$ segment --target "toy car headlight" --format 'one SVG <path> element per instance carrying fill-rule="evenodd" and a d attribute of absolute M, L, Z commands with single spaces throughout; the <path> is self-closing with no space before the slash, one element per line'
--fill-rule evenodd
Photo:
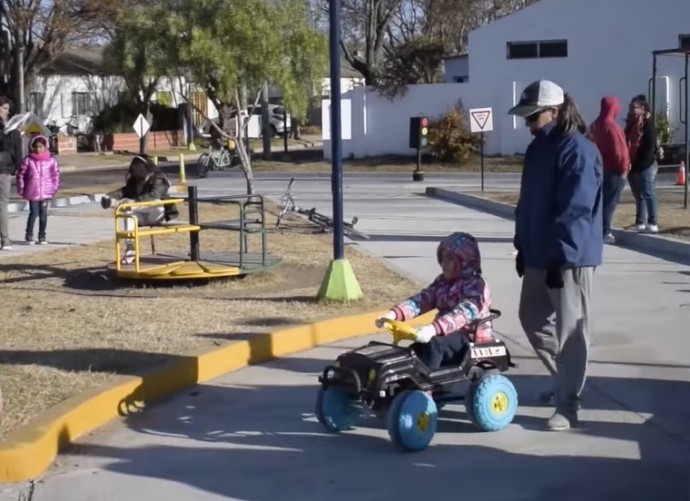
<path fill-rule="evenodd" d="M 370 384 L 374 382 L 376 378 L 376 370 L 371 368 L 368 374 L 368 384 Z"/>

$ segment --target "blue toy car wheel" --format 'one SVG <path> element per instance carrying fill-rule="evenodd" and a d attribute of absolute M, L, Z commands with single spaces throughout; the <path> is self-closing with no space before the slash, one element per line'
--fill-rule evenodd
<path fill-rule="evenodd" d="M 324 427 L 330 431 L 335 432 L 345 431 L 354 428 L 359 418 L 359 413 L 351 399 L 342 389 L 335 386 L 332 386 L 326 389 L 320 388 L 317 398 L 316 407 L 316 415 L 318 420 Z"/>
<path fill-rule="evenodd" d="M 408 390 L 397 395 L 393 401 L 388 416 L 388 430 L 391 440 L 406 451 L 421 451 L 428 447 L 436 431 L 438 422 L 438 412 L 434 400 L 425 392 L 417 390 Z"/>
<path fill-rule="evenodd" d="M 465 403 L 468 416 L 475 426 L 484 431 L 497 431 L 505 428 L 511 423 L 516 413 L 518 404 L 518 395 L 511 381 L 503 375 L 497 374 L 485 374 L 471 385 Z"/>

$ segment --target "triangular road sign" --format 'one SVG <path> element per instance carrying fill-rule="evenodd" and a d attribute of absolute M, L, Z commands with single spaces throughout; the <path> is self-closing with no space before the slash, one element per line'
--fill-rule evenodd
<path fill-rule="evenodd" d="M 484 129 L 485 125 L 489 118 L 491 113 L 485 110 L 486 111 L 476 111 L 472 112 L 472 117 L 476 122 L 480 129 Z"/>

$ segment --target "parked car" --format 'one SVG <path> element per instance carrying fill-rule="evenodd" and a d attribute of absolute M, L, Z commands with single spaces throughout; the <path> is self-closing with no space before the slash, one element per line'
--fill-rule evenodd
<path fill-rule="evenodd" d="M 269 116 L 269 120 L 271 128 L 271 133 L 272 137 L 279 135 L 283 135 L 285 128 L 289 131 L 291 127 L 291 118 L 289 114 L 285 118 L 285 109 L 282 105 L 268 104 Z M 262 125 L 261 121 L 262 105 L 257 105 L 253 112 L 248 128 L 249 137 L 261 137 L 262 133 Z M 201 131 L 201 135 L 205 137 L 210 137 L 211 133 L 211 124 L 207 120 Z M 232 111 L 229 117 L 232 121 L 236 116 L 236 111 Z M 228 130 L 234 130 L 234 124 L 229 124 L 227 127 Z M 218 124 L 218 118 L 211 119 L 213 123 Z"/>

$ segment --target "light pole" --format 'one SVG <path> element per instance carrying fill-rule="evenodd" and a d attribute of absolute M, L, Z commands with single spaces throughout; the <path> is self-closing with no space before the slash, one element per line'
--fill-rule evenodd
<path fill-rule="evenodd" d="M 361 299 L 363 294 L 350 264 L 344 255 L 344 219 L 342 183 L 341 109 L 340 32 L 340 22 L 341 0 L 329 0 L 329 44 L 330 66 L 330 113 L 332 172 L 333 234 L 333 259 L 330 264 L 323 280 L 318 294 L 319 298 L 340 301 L 349 301 Z"/>

